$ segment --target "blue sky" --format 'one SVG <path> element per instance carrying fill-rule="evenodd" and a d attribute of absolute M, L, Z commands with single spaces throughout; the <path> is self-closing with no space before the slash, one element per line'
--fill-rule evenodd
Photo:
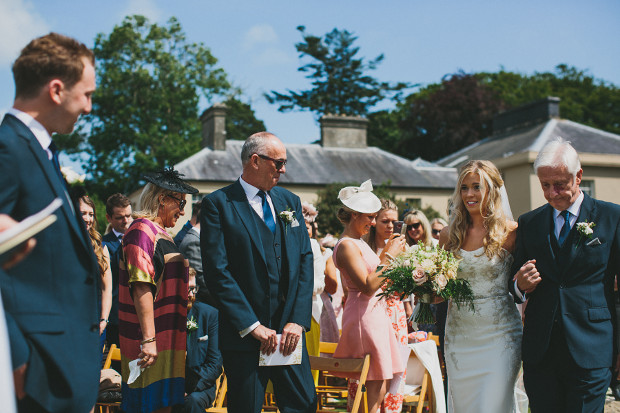
<path fill-rule="evenodd" d="M 461 69 L 467 72 L 507 70 L 530 74 L 536 71 L 552 71 L 557 64 L 566 63 L 588 71 L 598 78 L 620 85 L 620 0 L 527 0 L 513 1 L 491 0 L 389 0 L 381 2 L 364 0 L 299 1 L 295 0 L 231 0 L 223 1 L 201 0 L 118 0 L 77 2 L 73 0 L 0 0 L 0 113 L 12 105 L 14 89 L 10 67 L 22 47 L 33 37 L 55 31 L 75 37 L 92 47 L 96 33 L 108 33 L 128 14 L 142 14 L 157 22 L 165 22 L 171 15 L 178 18 L 190 41 L 202 42 L 208 47 L 235 84 L 244 90 L 244 96 L 269 129 L 289 143 L 309 143 L 319 138 L 319 128 L 312 114 L 307 112 L 279 113 L 276 105 L 269 105 L 263 98 L 263 92 L 305 89 L 309 83 L 297 70 L 300 61 L 293 45 L 302 38 L 295 28 L 305 24 L 308 34 L 323 35 L 335 27 L 355 32 L 362 56 L 373 58 L 383 52 L 386 59 L 373 75 L 383 81 L 405 81 L 424 85 L 440 81 L 443 76 Z M 390 102 L 384 102 L 380 108 L 390 107 Z"/>

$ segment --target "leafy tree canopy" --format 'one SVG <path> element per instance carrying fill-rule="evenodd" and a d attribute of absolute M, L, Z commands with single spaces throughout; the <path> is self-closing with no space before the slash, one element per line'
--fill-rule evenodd
<path fill-rule="evenodd" d="M 366 115 L 371 107 L 388 97 L 398 98 L 401 92 L 410 85 L 402 82 L 396 83 L 381 82 L 366 73 L 375 70 L 384 58 L 383 53 L 370 61 L 358 56 L 359 47 L 353 46 L 358 37 L 346 30 L 334 29 L 323 37 L 307 34 L 303 25 L 296 29 L 302 34 L 303 41 L 295 45 L 301 59 L 307 57 L 311 60 L 299 67 L 299 71 L 307 73 L 306 77 L 312 81 L 312 89 L 297 92 L 289 90 L 285 93 L 273 91 L 265 96 L 270 103 L 280 103 L 279 111 L 306 110 L 313 112 L 318 116 L 325 114 L 361 115 Z"/>
<path fill-rule="evenodd" d="M 63 147 L 68 153 L 88 152 L 89 158 L 83 167 L 92 176 L 91 187 L 104 199 L 113 192 L 127 193 L 137 186 L 145 172 L 176 163 L 199 150 L 201 138 L 198 111 L 199 98 L 203 95 L 208 101 L 227 92 L 230 88 L 225 72 L 216 66 L 217 60 L 203 44 L 188 42 L 179 22 L 173 17 L 165 25 L 151 24 L 144 16 L 129 16 L 108 35 L 100 33 L 96 36 L 94 50 L 97 60 L 97 80 L 98 88 L 93 97 L 93 110 L 73 135 L 62 140 Z"/>
<path fill-rule="evenodd" d="M 461 72 L 445 76 L 440 83 L 431 84 L 410 95 L 392 111 L 383 111 L 370 114 L 368 136 L 369 143 L 412 159 L 419 157 L 430 160 L 436 160 L 491 135 L 493 117 L 501 111 L 514 108 L 550 96 L 560 97 L 560 111 L 561 117 L 614 133 L 620 133 L 620 91 L 615 85 L 595 78 L 586 72 L 562 63 L 556 67 L 554 72 L 545 72 L 526 75 L 502 70 L 496 73 L 481 73 L 469 74 Z"/>
<path fill-rule="evenodd" d="M 226 125 L 227 139 L 244 140 L 254 133 L 267 130 L 266 129 L 264 122 L 256 118 L 254 111 L 248 103 L 245 103 L 235 97 L 231 96 L 224 102 L 228 108 L 226 119 Z"/>

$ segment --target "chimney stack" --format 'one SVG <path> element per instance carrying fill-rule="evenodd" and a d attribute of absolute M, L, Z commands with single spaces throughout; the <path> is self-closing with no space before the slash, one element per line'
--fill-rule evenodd
<path fill-rule="evenodd" d="M 367 148 L 367 131 L 368 119 L 357 116 L 333 115 L 324 115 L 319 120 L 321 128 L 321 146 L 326 147 L 353 148 Z"/>
<path fill-rule="evenodd" d="M 503 112 L 495 116 L 493 120 L 493 135 L 497 135 L 506 132 L 543 123 L 553 118 L 560 118 L 559 106 L 560 98 L 556 97 L 546 97 L 546 98 L 523 105 L 514 109 Z"/>
<path fill-rule="evenodd" d="M 226 105 L 222 103 L 216 103 L 211 107 L 204 111 L 200 118 L 202 125 L 202 137 L 201 148 L 208 147 L 214 150 L 226 150 L 226 130 L 225 126 L 226 114 L 228 109 Z"/>

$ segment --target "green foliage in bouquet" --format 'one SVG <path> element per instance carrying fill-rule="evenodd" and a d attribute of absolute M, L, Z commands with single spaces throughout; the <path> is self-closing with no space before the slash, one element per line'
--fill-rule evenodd
<path fill-rule="evenodd" d="M 447 300 L 451 300 L 459 307 L 464 304 L 468 305 L 470 310 L 474 310 L 473 300 L 474 296 L 469 281 L 457 278 L 458 267 L 460 260 L 456 259 L 452 253 L 438 247 L 426 247 L 420 243 L 418 245 L 410 247 L 404 252 L 393 258 L 382 275 L 385 279 L 380 297 L 397 296 L 403 297 L 414 294 L 419 300 L 413 315 L 415 323 L 431 324 L 435 322 L 430 307 L 432 297 L 437 296 Z"/>

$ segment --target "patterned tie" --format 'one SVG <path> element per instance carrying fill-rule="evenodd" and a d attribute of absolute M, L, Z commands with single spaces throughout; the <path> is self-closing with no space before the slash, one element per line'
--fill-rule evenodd
<path fill-rule="evenodd" d="M 570 231 L 570 223 L 569 221 L 570 213 L 568 210 L 564 210 L 559 214 L 564 217 L 565 221 L 558 238 L 558 243 L 560 247 L 562 246 L 568 235 Z"/>
<path fill-rule="evenodd" d="M 263 218 L 265 223 L 271 231 L 275 235 L 276 227 L 273 215 L 270 207 L 267 201 L 265 192 L 261 190 L 257 193 L 262 199 Z"/>

